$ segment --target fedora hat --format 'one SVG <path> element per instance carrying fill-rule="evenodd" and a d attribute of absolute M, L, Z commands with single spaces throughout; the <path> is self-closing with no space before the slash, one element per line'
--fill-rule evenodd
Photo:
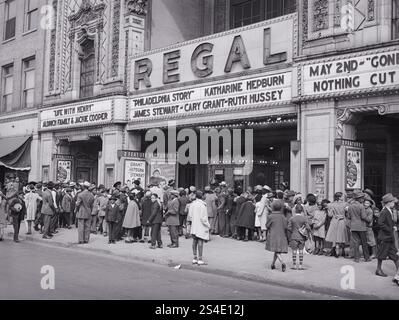
<path fill-rule="evenodd" d="M 264 185 L 263 188 L 264 189 L 269 191 L 273 191 L 272 190 L 268 185 Z"/>
<path fill-rule="evenodd" d="M 374 192 L 370 189 L 368 188 L 366 188 L 363 192 L 370 196 L 372 198 L 376 197 L 375 196 Z"/>
<path fill-rule="evenodd" d="M 85 181 L 83 184 L 83 186 L 88 188 L 92 186 L 91 185 L 88 181 Z"/>
<path fill-rule="evenodd" d="M 382 198 L 382 202 L 385 204 L 389 203 L 390 202 L 397 202 L 398 200 L 397 198 L 392 195 L 392 193 L 387 193 L 389 194 L 385 194 Z"/>
<path fill-rule="evenodd" d="M 178 196 L 179 196 L 179 192 L 176 190 L 172 190 L 170 191 L 171 195 Z"/>
<path fill-rule="evenodd" d="M 357 190 L 353 192 L 353 198 L 355 199 L 364 198 L 365 196 L 366 195 L 362 192 L 358 190 Z"/>

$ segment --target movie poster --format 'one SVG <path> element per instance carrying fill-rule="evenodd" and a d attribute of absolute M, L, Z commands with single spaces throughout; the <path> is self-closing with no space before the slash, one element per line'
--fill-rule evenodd
<path fill-rule="evenodd" d="M 71 180 L 72 161 L 68 160 L 58 160 L 57 165 L 57 181 L 62 182 L 67 182 Z"/>
<path fill-rule="evenodd" d="M 127 159 L 125 160 L 124 175 L 124 183 L 127 184 L 129 180 L 132 184 L 134 180 L 139 179 L 141 182 L 141 187 L 145 188 L 146 176 L 146 161 L 144 160 L 140 160 Z"/>
<path fill-rule="evenodd" d="M 349 147 L 346 151 L 346 189 L 362 189 L 362 150 L 358 149 L 349 149 Z"/>

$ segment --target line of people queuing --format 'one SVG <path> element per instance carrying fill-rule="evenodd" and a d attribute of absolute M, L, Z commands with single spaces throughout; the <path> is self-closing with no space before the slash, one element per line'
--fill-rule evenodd
<path fill-rule="evenodd" d="M 205 187 L 203 192 L 193 187 L 175 189 L 175 180 L 170 180 L 166 186 L 150 185 L 144 190 L 139 179 L 130 187 L 117 181 L 111 188 L 87 182 L 75 183 L 31 183 L 21 187 L 13 176 L 9 176 L 0 195 L 0 240 L 6 223 L 5 219 L 10 215 L 14 228 L 14 241 L 18 242 L 19 225 L 22 220 L 26 219 L 28 226 L 27 234 L 32 234 L 32 228 L 41 233 L 44 239 L 51 239 L 59 228 L 71 228 L 72 224 L 78 228 L 78 244 L 89 243 L 90 234 L 103 234 L 111 245 L 121 240 L 127 243 L 149 242 L 151 249 L 162 248 L 161 225 L 167 224 L 170 237 L 170 248 L 179 248 L 179 236 L 193 237 L 193 263 L 206 264 L 202 259 L 204 243 L 211 240 L 210 235 L 217 235 L 244 241 L 266 242 L 266 250 L 274 253 L 271 269 L 276 269 L 277 259 L 281 264 L 282 272 L 287 268 L 282 255 L 290 246 L 292 253 L 292 269 L 303 270 L 304 253 L 350 258 L 360 263 L 360 245 L 365 262 L 378 259 L 376 275 L 387 276 L 382 269 L 382 261 L 392 259 L 399 270 L 398 241 L 398 200 L 390 193 L 381 198 L 381 212 L 376 204 L 372 190 L 355 190 L 347 196 L 340 192 L 335 193 L 333 201 L 318 198 L 313 194 L 303 195 L 285 187 L 274 191 L 268 186 L 249 187 L 245 190 L 231 188 L 224 182 Z M 399 273 L 393 279 L 399 286 Z"/>

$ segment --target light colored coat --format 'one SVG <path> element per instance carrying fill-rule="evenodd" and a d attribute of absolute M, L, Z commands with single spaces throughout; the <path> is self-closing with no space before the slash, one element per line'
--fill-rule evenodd
<path fill-rule="evenodd" d="M 137 203 L 133 200 L 131 200 L 128 205 L 127 208 L 124 219 L 123 223 L 123 227 L 127 229 L 132 229 L 141 226 L 140 211 Z"/>
<path fill-rule="evenodd" d="M 191 221 L 191 229 L 190 233 L 195 236 L 201 239 L 205 240 L 209 240 L 209 233 L 210 225 L 208 219 L 208 214 L 206 204 L 205 202 L 199 199 L 197 199 L 191 203 L 189 207 L 188 214 L 188 221 Z"/>
<path fill-rule="evenodd" d="M 35 219 L 38 206 L 38 201 L 42 200 L 42 199 L 37 193 L 33 192 L 28 192 L 24 197 L 24 199 L 27 211 L 27 216 L 26 220 L 29 221 L 34 221 Z"/>

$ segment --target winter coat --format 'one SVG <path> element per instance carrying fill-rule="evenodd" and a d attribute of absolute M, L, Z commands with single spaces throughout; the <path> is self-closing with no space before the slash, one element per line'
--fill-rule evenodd
<path fill-rule="evenodd" d="M 217 213 L 217 205 L 216 203 L 218 199 L 215 193 L 211 192 L 213 193 L 206 193 L 205 196 L 205 201 L 207 209 L 207 213 L 209 218 L 213 218 L 216 217 Z"/>
<path fill-rule="evenodd" d="M 185 210 L 187 205 L 189 201 L 188 197 L 185 195 L 180 197 L 179 198 L 179 215 L 182 216 L 186 216 L 188 212 Z"/>
<path fill-rule="evenodd" d="M 266 250 L 273 252 L 282 253 L 287 253 L 288 249 L 287 232 L 288 222 L 284 215 L 281 211 L 273 211 L 269 214 L 266 226 L 267 230 L 268 230 L 266 242 Z"/>
<path fill-rule="evenodd" d="M 30 221 L 34 221 L 36 216 L 38 205 L 38 201 L 42 200 L 41 199 L 41 198 L 37 193 L 33 192 L 30 192 L 25 195 L 25 203 L 27 211 L 27 220 Z"/>
<path fill-rule="evenodd" d="M 294 216 L 289 219 L 287 228 L 289 237 L 290 240 L 303 241 L 307 240 L 306 239 L 299 231 L 303 226 L 306 226 L 307 230 L 310 231 L 310 227 L 308 224 L 308 219 L 301 214 L 295 214 Z"/>
<path fill-rule="evenodd" d="M 108 222 L 113 222 L 117 223 L 118 221 L 119 215 L 119 211 L 121 210 L 120 206 L 115 203 L 114 204 L 112 207 L 111 203 L 108 203 L 105 210 L 105 220 Z"/>
<path fill-rule="evenodd" d="M 378 225 L 379 229 L 378 236 L 377 240 L 384 242 L 393 242 L 395 241 L 394 234 L 394 220 L 390 211 L 385 206 L 382 210 L 378 219 Z"/>
<path fill-rule="evenodd" d="M 62 200 L 61 205 L 62 210 L 67 213 L 70 213 L 72 209 L 72 195 L 71 197 L 68 193 L 66 194 L 65 194 Z"/>
<path fill-rule="evenodd" d="M 141 225 L 140 213 L 138 204 L 135 200 L 131 200 L 128 205 L 127 208 L 124 218 L 123 224 L 123 228 L 130 229 L 142 226 Z"/>
<path fill-rule="evenodd" d="M 54 215 L 54 202 L 52 194 L 50 190 L 49 189 L 45 189 L 47 190 L 43 191 L 42 200 L 42 204 L 41 213 L 44 215 L 50 215 L 50 216 Z"/>
<path fill-rule="evenodd" d="M 325 232 L 326 212 L 323 210 L 318 210 L 318 209 L 314 211 L 313 220 L 312 218 L 313 229 L 312 234 L 313 232 L 313 236 L 319 237 L 324 239 L 325 237 Z"/>
<path fill-rule="evenodd" d="M 99 210 L 98 215 L 99 217 L 103 217 L 105 216 L 105 212 L 107 205 L 109 201 L 108 197 L 106 196 L 101 195 L 98 199 L 99 206 Z"/>
<path fill-rule="evenodd" d="M 356 201 L 354 201 L 354 202 L 350 204 L 348 208 L 347 217 L 349 221 L 349 226 L 351 231 L 367 231 L 367 224 L 371 222 L 372 220 L 369 216 L 368 218 L 364 205 Z"/>
<path fill-rule="evenodd" d="M 167 203 L 167 210 L 165 223 L 169 226 L 178 226 L 180 225 L 179 216 L 179 202 L 178 198 L 174 198 L 171 200 Z"/>
<path fill-rule="evenodd" d="M 348 236 L 346 224 L 345 211 L 346 206 L 347 208 L 347 203 L 341 202 L 336 202 L 336 201 L 328 205 L 328 217 L 332 217 L 325 240 L 334 244 L 339 243 L 348 243 Z"/>
<path fill-rule="evenodd" d="M 190 204 L 188 214 L 187 220 L 191 223 L 191 229 L 190 233 L 195 236 L 206 241 L 209 240 L 209 233 L 210 225 L 208 219 L 208 212 L 206 207 L 206 203 L 203 200 L 197 199 Z"/>
<path fill-rule="evenodd" d="M 255 206 L 252 200 L 247 200 L 241 205 L 240 210 L 238 213 L 236 222 L 236 226 L 240 227 L 244 227 L 250 229 L 254 229 L 255 225 Z"/>
<path fill-rule="evenodd" d="M 142 200 L 142 225 L 147 226 L 148 226 L 147 220 L 148 221 L 151 215 L 152 207 L 152 202 L 150 197 L 143 197 Z"/>
<path fill-rule="evenodd" d="M 157 224 L 157 223 L 161 224 L 163 221 L 163 219 L 161 207 L 160 203 L 157 201 L 153 202 L 152 201 L 151 211 L 151 215 L 148 221 L 151 224 Z"/>
<path fill-rule="evenodd" d="M 86 189 L 85 190 L 81 192 L 77 195 L 77 199 L 76 206 L 78 210 L 76 216 L 77 219 L 90 219 L 93 207 L 94 201 L 94 197 L 92 193 Z"/>

